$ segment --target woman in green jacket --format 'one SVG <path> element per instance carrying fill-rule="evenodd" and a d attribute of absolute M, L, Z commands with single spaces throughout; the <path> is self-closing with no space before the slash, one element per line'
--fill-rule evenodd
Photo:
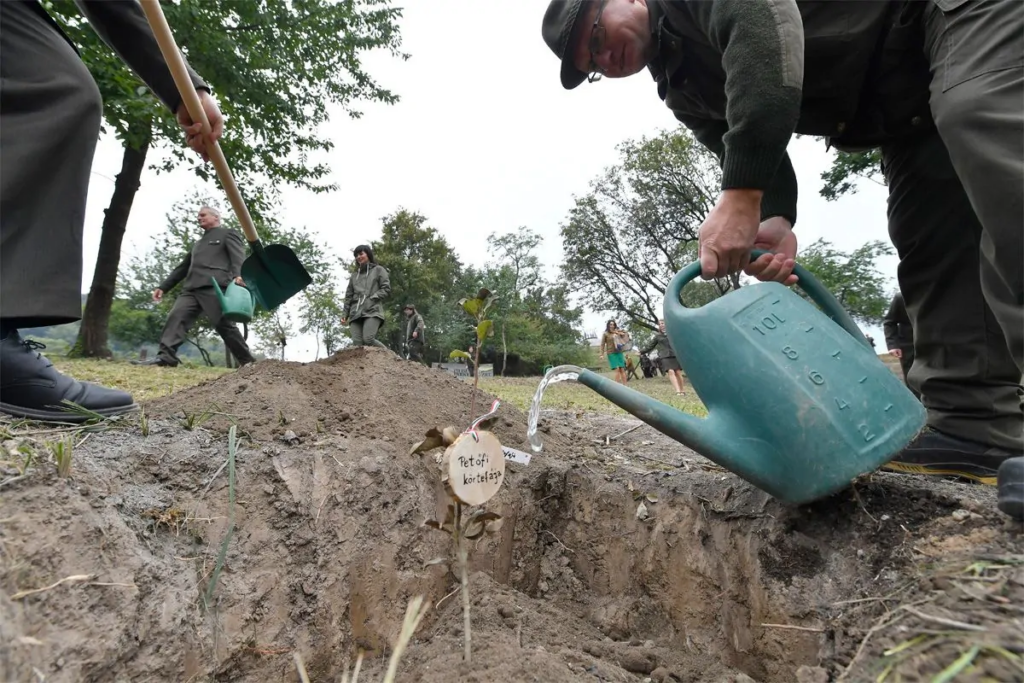
<path fill-rule="evenodd" d="M 390 293 L 391 289 L 388 271 L 376 262 L 371 248 L 367 245 L 359 245 L 353 251 L 357 267 L 349 282 L 345 299 L 345 316 L 342 320 L 343 324 L 348 323 L 353 346 L 374 346 L 388 348 L 376 338 L 377 333 L 384 320 L 382 302 Z"/>

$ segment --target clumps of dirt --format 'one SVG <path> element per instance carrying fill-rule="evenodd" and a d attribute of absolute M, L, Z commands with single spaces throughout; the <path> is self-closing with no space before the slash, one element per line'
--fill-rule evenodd
<path fill-rule="evenodd" d="M 829 500 L 802 507 L 786 507 L 716 465 L 631 419 L 549 412 L 545 416 L 545 450 L 527 466 L 509 464 L 503 488 L 487 507 L 505 518 L 499 533 L 472 546 L 473 664 L 462 663 L 462 615 L 448 537 L 421 526 L 425 519 L 443 517 L 445 503 L 432 457 L 407 454 L 428 427 L 467 426 L 471 387 L 460 380 L 372 349 L 353 349 L 312 365 L 263 362 L 146 406 L 148 425 L 93 433 L 75 448 L 72 479 L 58 479 L 47 465 L 0 490 L 0 679 L 15 681 L 179 680 L 249 682 L 297 679 L 291 653 L 301 652 L 312 681 L 336 680 L 361 650 L 366 654 L 360 680 L 380 681 L 410 598 L 423 594 L 430 607 L 399 666 L 402 681 L 715 681 L 729 683 L 875 680 L 885 669 L 908 680 L 930 677 L 976 649 L 971 666 L 1001 680 L 1014 680 L 1008 667 L 1020 663 L 1021 542 L 1019 532 L 995 511 L 993 489 L 880 473 Z M 506 444 L 525 449 L 526 415 L 503 405 L 493 429 Z M 234 423 L 242 436 L 236 455 L 235 507 L 229 506 L 226 430 Z M 216 569 L 233 514 L 235 524 L 219 575 Z M 479 396 L 477 413 L 484 412 L 492 397 Z"/>

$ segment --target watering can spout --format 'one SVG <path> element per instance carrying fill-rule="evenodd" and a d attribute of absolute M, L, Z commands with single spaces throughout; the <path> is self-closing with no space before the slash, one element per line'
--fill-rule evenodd
<path fill-rule="evenodd" d="M 228 320 L 235 323 L 247 323 L 251 321 L 254 315 L 255 299 L 252 293 L 246 288 L 231 282 L 222 290 L 216 279 L 212 277 L 213 288 L 220 304 L 223 316 Z"/>
<path fill-rule="evenodd" d="M 702 454 L 713 454 L 720 458 L 727 457 L 721 451 L 719 441 L 713 438 L 714 431 L 710 424 L 711 418 L 703 419 L 692 416 L 641 393 L 591 371 L 585 369 L 579 376 L 577 381 L 593 390 L 605 398 L 671 438 Z"/>

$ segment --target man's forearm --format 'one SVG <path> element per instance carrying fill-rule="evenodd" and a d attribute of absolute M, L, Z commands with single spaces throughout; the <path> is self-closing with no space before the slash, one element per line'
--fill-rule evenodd
<path fill-rule="evenodd" d="M 76 4 L 99 36 L 139 77 L 172 112 L 176 111 L 181 101 L 180 95 L 140 4 L 135 0 L 75 0 Z M 209 86 L 186 64 L 194 87 L 209 90 Z"/>

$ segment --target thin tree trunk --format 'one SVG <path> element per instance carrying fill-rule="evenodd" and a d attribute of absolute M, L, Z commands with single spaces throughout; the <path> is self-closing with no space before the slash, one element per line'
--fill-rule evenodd
<path fill-rule="evenodd" d="M 503 357 L 502 368 L 501 373 L 501 377 L 504 378 L 505 376 L 507 365 L 507 344 L 506 339 L 505 324 L 503 320 L 502 325 L 502 335 Z"/>
<path fill-rule="evenodd" d="M 108 357 L 112 355 L 108 347 L 108 330 L 112 304 L 114 297 L 123 240 L 134 198 L 138 190 L 151 138 L 148 132 L 144 141 L 137 150 L 129 146 L 124 146 L 121 171 L 116 176 L 114 191 L 104 217 L 100 243 L 92 281 L 77 339 L 69 354 L 74 357 Z"/>

